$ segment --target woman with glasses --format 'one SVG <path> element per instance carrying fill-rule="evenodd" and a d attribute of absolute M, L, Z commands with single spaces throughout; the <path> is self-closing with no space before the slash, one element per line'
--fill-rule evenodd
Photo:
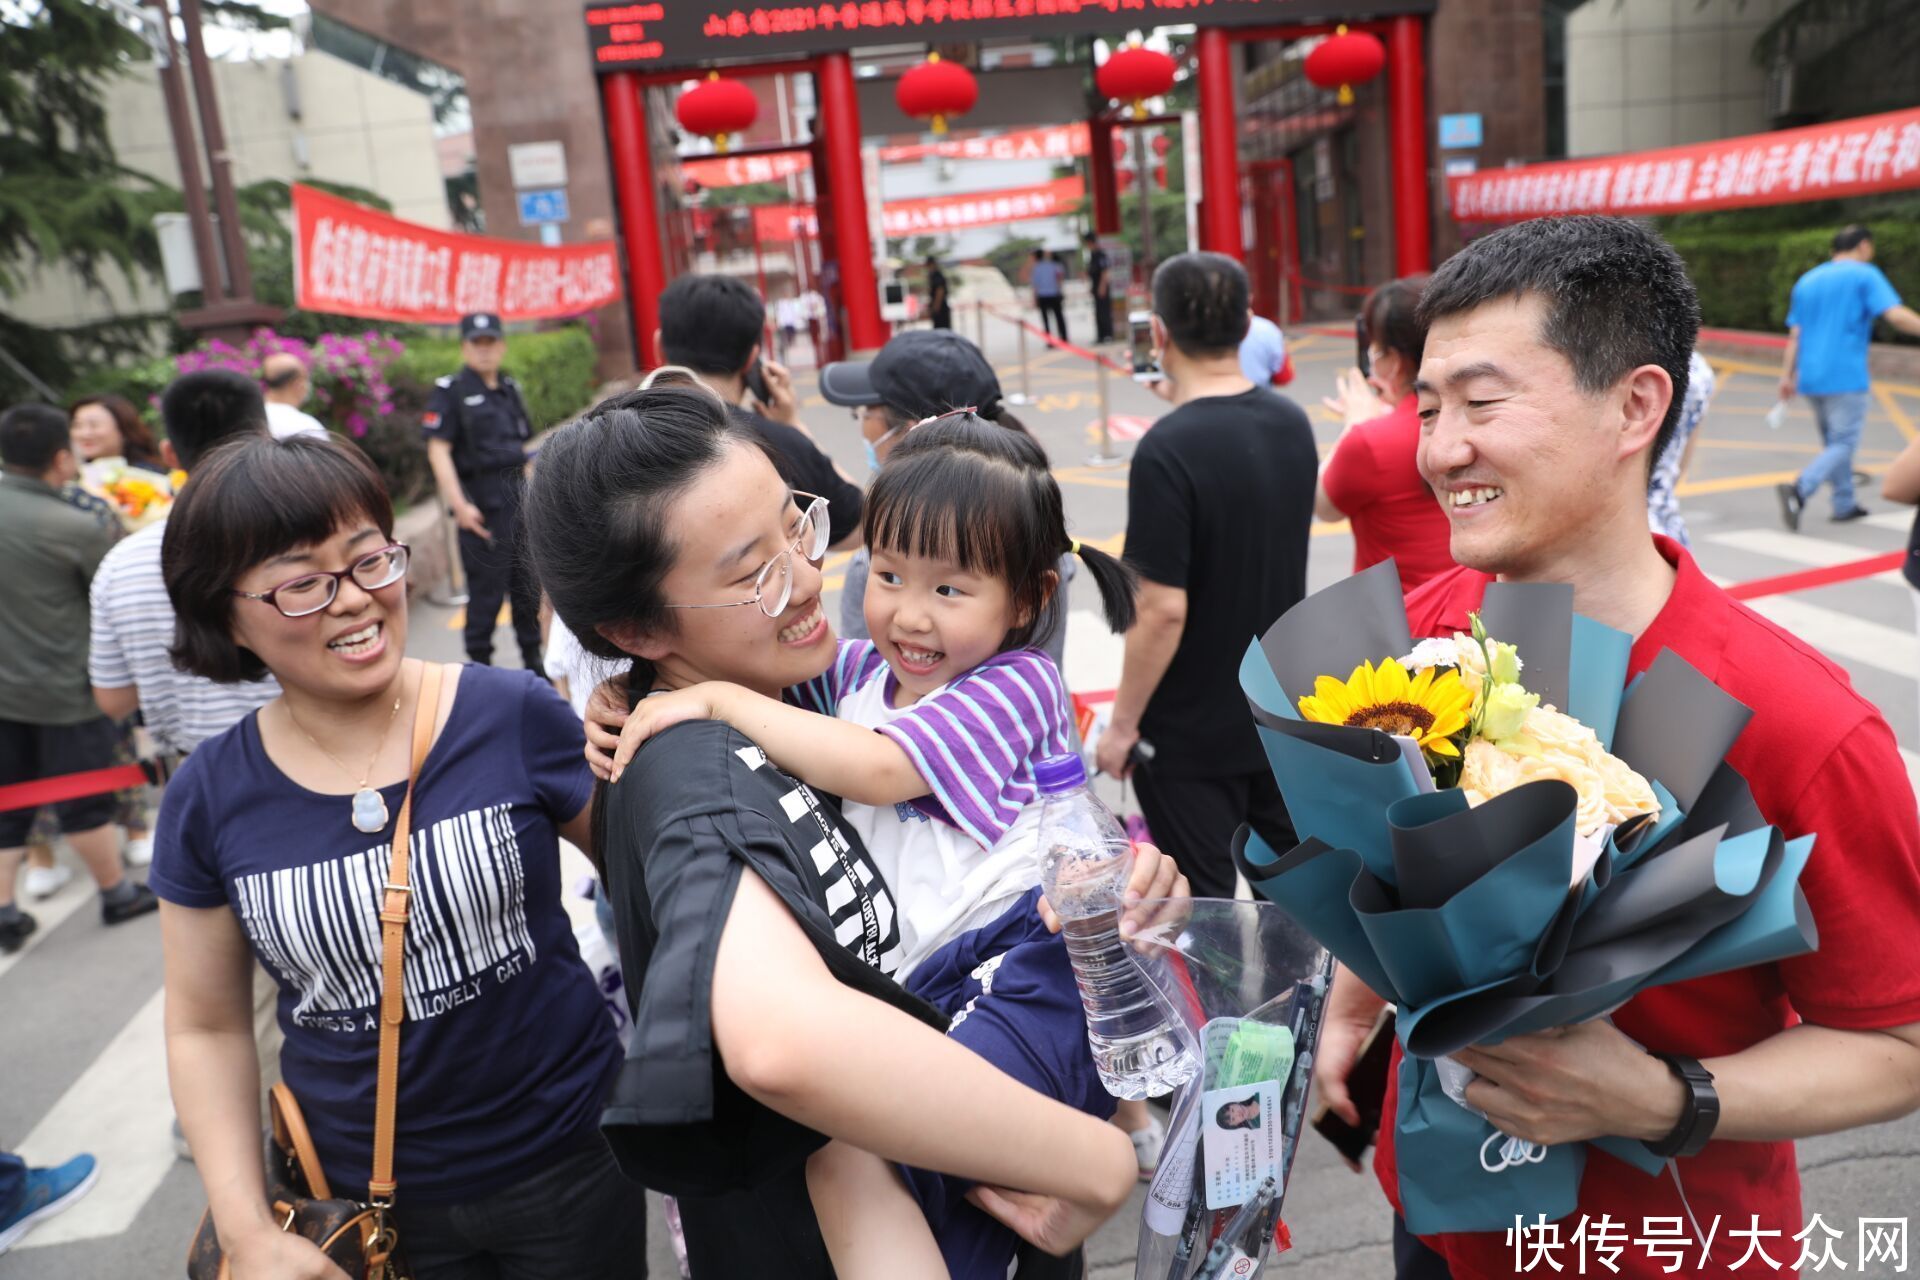
<path fill-rule="evenodd" d="M 169 517 L 161 564 L 179 624 L 173 655 L 184 670 L 221 682 L 273 674 L 282 696 L 196 750 L 167 788 L 149 883 L 162 899 L 169 1067 L 174 1098 L 234 1277 L 342 1277 L 317 1249 L 270 1218 L 263 1179 L 249 976 L 256 956 L 278 983 L 282 1076 L 298 1101 L 334 1195 L 365 1200 L 372 1166 L 381 971 L 380 912 L 397 812 L 407 788 L 412 720 L 425 666 L 406 657 L 408 548 L 394 541 L 391 503 L 376 470 L 355 446 L 335 438 L 258 436 L 223 445 L 200 464 Z M 401 1249 L 415 1278 L 644 1276 L 644 1203 L 597 1133 L 598 1110 L 619 1060 L 614 1031 L 560 903 L 558 839 L 587 845 L 591 776 L 580 757 L 581 726 L 551 688 L 529 672 L 470 666 L 446 671 L 433 743 L 413 787 L 410 896 L 393 1167 Z"/>
<path fill-rule="evenodd" d="M 1069 1250 L 1124 1201 L 1137 1176 L 1130 1142 L 1116 1128 L 1028 1087 L 944 1034 L 949 1020 L 892 981 L 904 950 L 891 889 L 835 806 L 780 771 L 750 739 L 721 721 L 688 721 L 657 733 L 597 801 L 596 843 L 615 910 L 633 1017 L 633 1037 L 602 1122 L 621 1164 L 635 1180 L 678 1197 L 694 1276 L 833 1276 L 807 1191 L 806 1159 L 830 1137 L 902 1163 L 1026 1193 L 996 1202 L 1009 1226 L 1051 1250 Z M 549 439 L 534 475 L 525 525 L 535 569 L 559 616 L 601 657 L 630 660 L 629 700 L 716 679 L 776 697 L 826 677 L 838 648 L 821 603 L 824 505 L 784 484 L 760 443 L 699 389 L 655 387 L 603 404 Z M 938 1252 L 888 1260 L 892 1275 L 944 1275 Z M 885 1169 L 877 1181 L 843 1192 L 865 1204 L 906 1191 Z M 1151 878 L 1158 854 L 1146 851 L 1135 872 Z M 1084 1024 L 1073 1018 L 1074 1048 L 1085 1054 Z M 989 1000 L 973 1016 L 994 1017 Z"/>

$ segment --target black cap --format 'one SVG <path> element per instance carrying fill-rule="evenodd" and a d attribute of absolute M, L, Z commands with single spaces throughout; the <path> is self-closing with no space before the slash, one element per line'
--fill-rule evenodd
<path fill-rule="evenodd" d="M 898 334 L 869 362 L 840 362 L 827 365 L 820 375 L 820 392 L 830 403 L 847 406 L 887 404 L 919 420 L 956 409 L 971 408 L 989 421 L 999 418 L 1003 394 L 996 374 L 974 343 L 950 329 L 916 329 Z"/>
<path fill-rule="evenodd" d="M 477 337 L 504 338 L 504 333 L 500 318 L 497 314 L 483 312 L 464 315 L 460 321 L 460 336 L 463 341 Z"/>

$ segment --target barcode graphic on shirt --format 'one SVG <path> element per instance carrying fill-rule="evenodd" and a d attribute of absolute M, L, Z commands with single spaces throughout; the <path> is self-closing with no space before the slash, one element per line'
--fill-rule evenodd
<path fill-rule="evenodd" d="M 411 841 L 411 906 L 405 945 L 404 996 L 408 1020 L 432 1017 L 477 996 L 484 980 L 505 981 L 537 958 L 528 925 L 524 868 L 508 804 L 463 812 L 414 834 Z M 350 1024 L 321 1016 L 371 1009 L 380 1001 L 381 957 L 379 913 L 391 859 L 387 844 L 328 861 L 239 877 L 233 889 L 240 919 L 261 956 L 294 985 L 299 994 L 293 1016 L 297 1022 L 351 1030 Z"/>
<path fill-rule="evenodd" d="M 857 953 L 884 973 L 891 974 L 898 965 L 901 950 L 890 893 L 879 879 L 867 855 L 848 842 L 838 826 L 828 820 L 808 786 L 798 784 L 779 798 L 782 809 L 790 824 L 810 817 L 823 837 L 808 850 L 822 893 L 822 898 L 840 946 Z"/>

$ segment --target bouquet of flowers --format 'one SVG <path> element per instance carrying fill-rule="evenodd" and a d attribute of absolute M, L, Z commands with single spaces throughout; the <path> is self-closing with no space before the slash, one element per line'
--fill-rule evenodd
<path fill-rule="evenodd" d="M 1585 1144 L 1540 1150 L 1507 1138 L 1461 1100 L 1467 1073 L 1445 1060 L 1454 1049 L 1602 1017 L 1641 990 L 1811 951 L 1817 938 L 1799 883 L 1814 837 L 1788 841 L 1761 819 L 1745 782 L 1724 761 L 1752 713 L 1668 651 L 1625 690 L 1632 638 L 1574 614 L 1568 586 L 1491 584 L 1470 633 L 1413 645 L 1394 568 L 1389 561 L 1301 602 L 1249 649 L 1240 671 L 1267 754 L 1303 844 L 1283 853 L 1244 833 L 1234 852 L 1251 885 L 1302 925 L 1372 989 L 1395 1004 L 1403 1057 L 1396 1120 L 1401 1201 L 1415 1233 L 1506 1229 L 1517 1216 L 1558 1218 L 1574 1211 Z M 1638 1142 L 1607 1138 L 1595 1144 L 1651 1174 L 1663 1163 Z"/>
<path fill-rule="evenodd" d="M 156 471 L 131 467 L 123 458 L 102 458 L 86 465 L 82 473 L 80 487 L 109 503 L 125 528 L 131 532 L 163 518 L 170 507 L 178 480 L 185 477 L 181 473 L 163 474 Z"/>

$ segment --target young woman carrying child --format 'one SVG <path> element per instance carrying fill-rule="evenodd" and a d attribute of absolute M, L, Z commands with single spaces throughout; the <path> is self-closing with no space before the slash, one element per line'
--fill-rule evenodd
<path fill-rule="evenodd" d="M 792 692 L 800 707 L 727 683 L 709 683 L 648 698 L 628 717 L 612 771 L 616 781 L 639 744 L 666 727 L 695 719 L 721 720 L 744 733 L 787 773 L 843 799 L 842 811 L 892 890 L 901 929 L 899 980 L 956 1021 L 949 1034 L 1041 1091 L 1104 1118 L 1115 1109 L 1094 1072 L 1065 947 L 1040 915 L 1037 763 L 1070 750 L 1068 696 L 1052 660 L 1027 645 L 1059 579 L 1054 566 L 1065 553 L 1078 555 L 1102 593 L 1108 625 L 1123 632 L 1132 622 L 1134 580 L 1120 561 L 1067 538 L 1061 493 L 1034 439 L 960 411 L 920 424 L 899 443 L 869 494 L 863 529 L 873 563 L 864 601 L 871 641 L 843 641 L 828 672 Z M 906 1180 L 925 1211 L 885 1189 L 900 1188 L 877 1158 L 838 1142 L 812 1158 L 808 1181 L 840 1276 L 895 1273 L 913 1232 L 924 1242 L 930 1222 L 952 1275 L 1003 1275 L 1014 1241 L 1005 1230 L 958 1209 L 962 1192 L 936 1176 L 909 1170 Z"/>
<path fill-rule="evenodd" d="M 602 1123 L 628 1175 L 679 1197 L 695 1273 L 833 1276 L 805 1181 L 807 1157 L 829 1138 L 915 1168 L 944 1170 L 965 1181 L 928 1204 L 981 1240 L 990 1237 L 987 1217 L 961 1201 L 963 1186 L 1024 1237 L 1057 1252 L 1071 1248 L 1124 1199 L 1134 1174 L 1125 1137 L 1082 1109 L 1095 1102 L 1083 1021 L 1065 960 L 1025 984 L 1055 992 L 1052 1025 L 1029 1029 L 999 1007 L 1017 982 L 1008 955 L 1026 936 L 1025 916 L 961 936 L 971 960 L 933 955 L 920 972 L 946 976 L 947 991 L 910 994 L 891 980 L 907 950 L 891 887 L 840 810 L 785 773 L 751 737 L 724 723 L 699 720 L 659 729 L 604 797 L 602 849 L 627 972 L 634 976 L 634 1038 Z M 820 596 L 821 521 L 814 501 L 785 487 L 755 440 L 733 428 L 710 395 L 658 387 L 610 402 L 556 434 L 543 452 L 528 508 L 530 551 L 555 608 L 592 651 L 632 657 L 631 699 L 720 681 L 773 698 L 807 685 L 845 686 Z M 925 1252 L 891 1255 L 892 1274 L 939 1274 L 943 1263 L 892 1167 L 870 1158 L 860 1176 L 879 1175 Z M 1156 850 L 1141 849 L 1129 889 L 1142 900 L 1184 895 L 1178 876 Z M 919 655 L 946 654 L 944 637 L 918 637 Z M 830 1217 L 858 1194 L 818 1197 Z M 1012 1237 L 1000 1235 L 997 1276 L 1005 1276 Z"/>

